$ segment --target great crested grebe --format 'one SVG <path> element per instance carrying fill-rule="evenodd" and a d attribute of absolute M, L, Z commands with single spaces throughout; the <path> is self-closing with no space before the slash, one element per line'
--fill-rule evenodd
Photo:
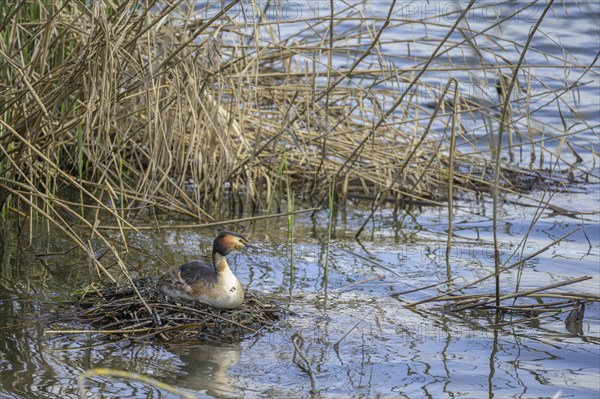
<path fill-rule="evenodd" d="M 173 298 L 182 298 L 196 300 L 216 308 L 227 309 L 232 309 L 240 306 L 244 298 L 244 290 L 237 278 L 230 269 L 226 260 L 226 255 L 236 249 L 247 247 L 253 247 L 246 238 L 233 232 L 221 231 L 213 242 L 212 265 L 200 262 L 192 262 L 186 263 L 175 269 L 168 272 L 161 277 L 158 284 L 159 289 L 167 296 Z"/>

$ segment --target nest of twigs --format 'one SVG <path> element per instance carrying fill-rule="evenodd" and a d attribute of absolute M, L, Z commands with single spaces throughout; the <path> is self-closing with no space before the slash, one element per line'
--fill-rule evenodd
<path fill-rule="evenodd" d="M 276 304 L 262 300 L 258 294 L 251 292 L 246 292 L 245 300 L 240 307 L 231 310 L 217 309 L 195 301 L 185 300 L 170 301 L 156 288 L 157 278 L 139 278 L 133 280 L 139 296 L 132 285 L 112 284 L 99 289 L 89 290 L 81 297 L 79 303 L 82 309 L 78 314 L 80 322 L 94 327 L 93 332 L 113 336 L 141 339 L 160 339 L 165 341 L 195 339 L 213 342 L 236 342 L 270 328 L 285 315 L 286 311 Z"/>

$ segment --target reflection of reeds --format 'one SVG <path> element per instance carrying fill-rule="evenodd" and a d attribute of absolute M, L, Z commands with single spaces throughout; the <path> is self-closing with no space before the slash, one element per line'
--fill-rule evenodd
<path fill-rule="evenodd" d="M 520 191 L 532 186 L 531 179 L 547 177 L 502 164 L 497 171 L 486 153 L 474 144 L 464 121 L 474 114 L 483 115 L 487 126 L 499 125 L 495 106 L 466 95 L 452 101 L 444 97 L 442 86 L 466 67 L 444 59 L 450 52 L 478 45 L 472 38 L 456 41 L 451 35 L 459 26 L 462 34 L 501 43 L 491 30 L 471 31 L 461 25 L 461 17 L 444 27 L 449 33 L 435 45 L 435 50 L 426 58 L 384 55 L 382 46 L 406 46 L 404 39 L 388 39 L 385 33 L 413 22 L 395 18 L 392 3 L 384 18 L 375 19 L 353 12 L 355 6 L 309 20 L 311 34 L 299 34 L 293 41 L 280 38 L 279 30 L 294 21 L 263 18 L 268 11 L 234 0 L 202 22 L 194 17 L 194 2 L 165 3 L 158 1 L 146 5 L 136 2 L 10 2 L 0 0 L 0 191 L 0 204 L 4 215 L 11 213 L 31 224 L 39 218 L 55 225 L 87 251 L 97 270 L 104 270 L 91 252 L 88 240 L 99 239 L 116 254 L 119 266 L 125 269 L 111 243 L 101 232 L 106 225 L 123 230 L 135 228 L 130 221 L 145 209 L 177 213 L 211 223 L 216 204 L 238 201 L 249 209 L 270 209 L 286 200 L 288 210 L 295 208 L 290 193 L 324 203 L 331 186 L 343 197 L 362 196 L 374 200 L 374 210 L 385 200 L 407 200 L 438 204 L 447 197 L 449 176 L 456 195 L 487 191 L 497 183 L 501 190 Z M 511 112 L 511 137 L 526 126 L 523 142 L 543 155 L 545 139 L 534 138 L 531 127 L 535 110 L 527 108 L 526 118 L 515 103 Z M 493 48 L 480 49 L 500 64 L 481 64 L 480 71 L 493 70 L 509 77 L 514 66 L 505 64 L 500 45 L 495 55 Z M 456 151 L 451 151 L 448 116 L 458 128 Z M 242 8 L 252 22 L 231 18 L 232 6 Z M 417 92 L 428 93 L 436 111 L 418 101 Z M 72 226 L 85 225 L 91 233 L 85 239 Z M 449 71 L 439 87 L 431 82 L 442 71 Z M 438 28 L 439 23 L 425 19 L 414 24 Z M 391 67 L 387 59 L 406 63 L 402 68 Z M 348 31 L 347 24 L 354 20 L 357 25 Z M 523 69 L 529 82 L 536 79 Z M 562 160 L 559 147 L 554 159 Z M 565 93 L 549 93 L 562 99 Z M 529 178 L 522 185 L 519 175 Z M 460 101 L 460 111 L 451 108 Z M 578 165 L 565 163 L 572 171 Z M 527 92 L 528 100 L 538 95 Z"/>
<path fill-rule="evenodd" d="M 96 377 L 108 377 L 117 378 L 132 382 L 136 381 L 145 384 L 148 386 L 152 386 L 159 390 L 164 390 L 185 399 L 195 399 L 197 396 L 150 377 L 137 373 L 127 371 L 105 368 L 93 368 L 87 370 L 79 375 L 78 383 L 79 395 L 80 398 L 87 398 L 86 381 Z"/>

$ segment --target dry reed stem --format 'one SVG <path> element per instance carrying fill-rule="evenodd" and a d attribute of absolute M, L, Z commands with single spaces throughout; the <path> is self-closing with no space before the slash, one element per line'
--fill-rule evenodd
<path fill-rule="evenodd" d="M 467 304 L 460 306 L 454 306 L 447 309 L 450 311 L 455 312 L 483 306 L 493 302 L 497 303 L 504 300 L 509 299 L 521 297 L 555 288 L 561 287 L 583 281 L 588 280 L 592 278 L 591 276 L 582 276 L 582 277 L 570 279 L 564 281 L 551 284 L 545 286 L 517 292 L 500 296 L 495 295 L 493 299 L 485 299 L 472 304 Z"/>
<path fill-rule="evenodd" d="M 496 306 L 500 308 L 500 254 L 498 238 L 498 221 L 497 210 L 498 206 L 499 184 L 501 166 L 500 162 L 503 132 L 509 129 L 509 124 L 510 120 L 509 116 L 510 102 L 511 94 L 516 83 L 519 70 L 521 65 L 525 59 L 525 55 L 538 28 L 545 16 L 553 4 L 554 0 L 550 0 L 547 4 L 542 13 L 530 31 L 526 42 L 521 53 L 518 61 L 512 73 L 512 77 L 510 83 L 506 89 L 504 95 L 497 139 L 497 145 L 495 153 L 495 161 L 493 195 L 492 194 L 493 204 L 493 217 L 492 221 L 493 229 L 494 258 L 495 274 L 496 302 Z M 499 79 L 504 82 L 504 77 L 502 74 Z"/>
<path fill-rule="evenodd" d="M 199 224 L 170 225 L 166 226 L 155 225 L 153 226 L 140 226 L 136 227 L 136 231 L 146 230 L 167 229 L 180 229 L 201 228 L 216 227 L 231 224 L 244 223 L 254 221 L 288 216 L 316 211 L 321 208 L 310 208 L 308 209 L 302 209 L 294 211 L 268 215 L 248 217 L 227 220 L 220 222 L 215 222 Z M 101 230 L 123 230 L 118 226 L 97 226 L 96 229 Z"/>
<path fill-rule="evenodd" d="M 544 292 L 539 294 L 537 293 L 528 294 L 527 297 L 536 298 L 551 298 L 562 299 L 577 300 L 600 301 L 600 295 L 585 293 L 566 293 Z M 484 293 L 480 294 L 473 294 L 467 295 L 467 294 L 452 296 L 453 295 L 446 296 L 442 296 L 438 298 L 429 300 L 429 302 L 458 301 L 464 301 L 471 300 L 476 301 L 484 298 L 493 297 L 496 293 Z M 523 305 L 526 306 L 533 306 L 531 305 Z"/>
<path fill-rule="evenodd" d="M 453 218 L 454 214 L 453 209 L 453 195 L 455 160 L 456 136 L 457 112 L 459 108 L 458 83 L 457 79 L 453 79 L 454 86 L 454 98 L 452 119 L 450 145 L 448 171 L 448 195 L 447 199 L 448 203 L 448 233 L 445 256 L 447 273 L 447 281 L 451 282 L 453 279 L 451 275 L 451 270 L 450 257 L 453 233 Z"/>

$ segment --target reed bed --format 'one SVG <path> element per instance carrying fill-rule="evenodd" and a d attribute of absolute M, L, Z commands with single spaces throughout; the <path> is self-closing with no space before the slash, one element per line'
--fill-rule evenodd
<path fill-rule="evenodd" d="M 342 197 L 354 194 L 375 198 L 384 195 L 433 203 L 447 197 L 450 156 L 449 116 L 452 112 L 451 95 L 443 90 L 448 78 L 431 83 L 428 68 L 460 71 L 459 65 L 433 59 L 471 44 L 447 38 L 434 49 L 431 59 L 416 59 L 413 66 L 395 70 L 386 60 L 378 34 L 402 25 L 392 13 L 370 25 L 360 8 L 337 9 L 335 15 L 322 14 L 307 21 L 308 27 L 322 35 L 307 34 L 284 38 L 277 31 L 298 22 L 294 19 L 272 18 L 277 9 L 263 9 L 234 0 L 230 3 L 162 2 L 96 2 L 88 5 L 71 1 L 2 2 L 0 58 L 2 88 L 0 142 L 3 155 L 1 179 L 3 209 L 36 209 L 55 220 L 73 206 L 60 197 L 68 186 L 81 196 L 81 205 L 111 212 L 117 221 L 145 205 L 210 221 L 214 203 L 228 194 L 243 205 L 266 208 L 274 190 L 276 202 L 286 199 L 277 189 L 282 179 L 292 181 L 296 195 L 319 200 L 327 197 L 327 182 L 335 182 Z M 480 191 L 490 187 L 495 165 L 473 147 L 471 153 L 457 151 L 452 154 L 455 193 Z M 517 190 L 549 176 L 542 170 L 523 170 L 503 165 L 500 185 Z M 477 112 L 498 121 L 496 105 L 460 93 L 458 114 L 465 116 Z M 506 76 L 506 64 L 485 66 Z M 360 19 L 354 31 L 345 32 L 344 23 Z M 489 40 L 499 39 L 486 32 L 469 32 Z M 457 14 L 457 23 L 443 27 L 455 34 L 461 18 Z M 423 105 L 421 94 L 427 92 L 430 104 Z M 406 44 L 399 39 L 385 47 Z M 555 173 L 553 178 L 559 182 L 566 179 Z M 513 124 L 523 123 L 521 114 Z M 333 64 L 351 65 L 343 69 Z"/>
<path fill-rule="evenodd" d="M 194 218 L 200 223 L 214 223 L 217 207 L 271 212 L 276 208 L 294 211 L 293 195 L 314 207 L 354 197 L 371 199 L 373 213 L 389 199 L 399 206 L 408 201 L 442 206 L 449 196 L 474 196 L 528 191 L 539 186 L 555 187 L 588 177 L 577 151 L 586 143 L 569 141 L 578 132 L 595 129 L 585 120 L 574 130 L 550 125 L 535 118 L 532 100 L 549 97 L 559 104 L 581 85 L 590 66 L 569 64 L 579 77 L 554 90 L 528 66 L 507 62 L 506 47 L 523 48 L 495 31 L 502 19 L 479 31 L 465 24 L 465 14 L 480 7 L 471 2 L 448 19 L 406 18 L 394 0 L 382 14 L 372 13 L 369 1 L 357 4 L 334 3 L 318 12 L 292 15 L 283 3 L 167 1 L 132 2 L 115 0 L 93 2 L 0 0 L 0 206 L 5 216 L 13 215 L 29 225 L 40 219 L 65 232 L 89 257 L 90 265 L 116 282 L 92 251 L 90 241 L 97 238 L 115 257 L 123 273 L 127 273 L 113 242 L 102 233 L 102 228 L 135 229 L 136 216 L 163 212 Z M 411 32 L 411 28 L 425 33 L 418 37 L 398 37 L 388 31 Z M 480 61 L 467 66 L 452 60 L 476 54 Z M 490 148 L 480 148 L 475 132 L 484 132 Z M 565 60 L 548 57 L 550 68 L 565 68 Z M 445 31 L 432 45 L 426 29 Z M 461 88 L 463 82 L 482 87 L 480 95 Z M 75 226 L 84 226 L 90 234 L 85 238 Z M 495 142 L 499 126 L 505 141 Z M 550 157 L 554 161 L 552 170 L 543 162 Z M 396 49 L 422 50 L 415 55 Z M 541 90 L 529 90 L 535 82 Z M 293 28 L 295 35 L 281 33 Z"/>
<path fill-rule="evenodd" d="M 135 290 L 132 285 L 122 284 L 112 284 L 100 288 L 92 287 L 81 296 L 79 303 L 81 310 L 51 327 L 45 332 L 57 334 L 88 334 L 101 338 L 110 338 L 146 340 L 177 341 L 193 339 L 200 341 L 216 343 L 236 342 L 274 327 L 277 322 L 288 313 L 283 308 L 265 301 L 255 293 L 246 291 L 246 298 L 239 308 L 228 310 L 220 310 L 191 300 L 180 300 L 170 303 L 156 288 L 156 278 L 134 278 Z M 72 329 L 75 320 L 83 325 L 84 329 Z"/>

